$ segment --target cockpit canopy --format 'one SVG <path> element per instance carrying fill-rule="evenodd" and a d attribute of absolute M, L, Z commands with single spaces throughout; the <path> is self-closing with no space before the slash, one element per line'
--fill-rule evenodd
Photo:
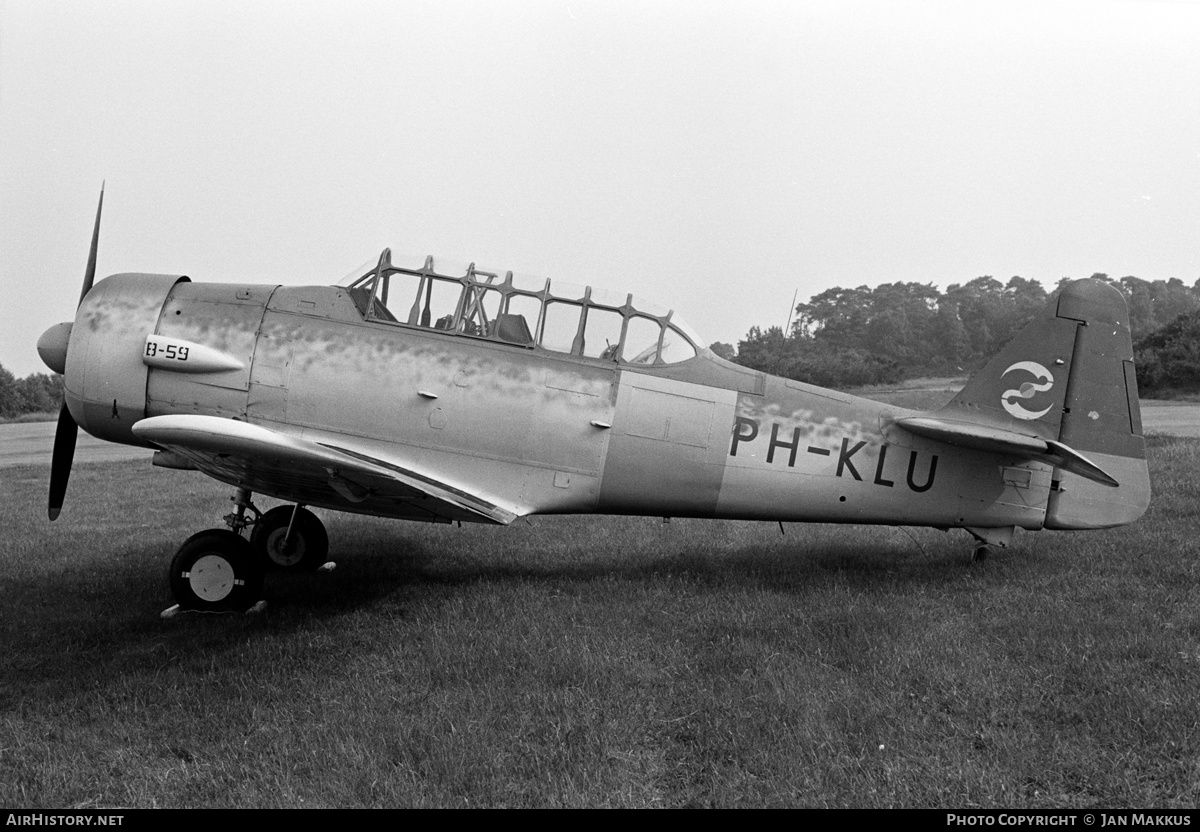
<path fill-rule="evenodd" d="M 627 295 L 528 276 L 477 270 L 472 262 L 460 275 L 461 268 L 436 267 L 432 256 L 406 264 L 392 264 L 390 250 L 385 249 L 376 268 L 349 283 L 349 293 L 366 319 L 384 323 L 425 328 L 590 358 L 645 365 L 677 363 L 696 356 L 701 339 L 672 311 Z"/>

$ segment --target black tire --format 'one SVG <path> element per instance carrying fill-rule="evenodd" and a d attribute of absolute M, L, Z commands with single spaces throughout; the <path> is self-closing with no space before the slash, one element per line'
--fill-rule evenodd
<path fill-rule="evenodd" d="M 297 511 L 291 539 L 287 552 L 282 549 L 294 511 L 294 506 L 280 506 L 265 512 L 255 523 L 250 534 L 250 546 L 268 568 L 283 569 L 291 571 L 313 571 L 326 562 L 328 554 L 328 536 L 323 524 L 312 512 L 302 508 Z"/>
<path fill-rule="evenodd" d="M 260 600 L 263 582 L 263 569 L 256 559 L 249 543 L 230 530 L 208 530 L 193 535 L 180 548 L 172 560 L 170 571 L 170 586 L 177 603 L 184 609 L 206 611 L 245 611 Z"/>

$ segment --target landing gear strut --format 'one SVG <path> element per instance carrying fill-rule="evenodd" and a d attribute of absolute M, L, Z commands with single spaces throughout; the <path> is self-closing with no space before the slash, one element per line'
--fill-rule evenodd
<path fill-rule="evenodd" d="M 322 523 L 314 514 L 301 506 L 281 506 L 262 513 L 254 506 L 248 489 L 240 487 L 232 499 L 238 508 L 224 518 L 228 529 L 217 529 L 199 532 L 185 541 L 172 560 L 168 579 L 177 605 L 163 615 L 173 614 L 176 609 L 216 612 L 248 610 L 260 601 L 265 569 L 314 570 L 325 564 L 328 552 L 328 536 Z M 249 540 L 242 533 L 250 527 Z"/>

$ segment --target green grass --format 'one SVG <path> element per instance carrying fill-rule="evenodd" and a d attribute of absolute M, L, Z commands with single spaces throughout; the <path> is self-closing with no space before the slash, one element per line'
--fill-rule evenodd
<path fill-rule="evenodd" d="M 1026 534 L 983 565 L 968 565 L 969 538 L 964 532 L 788 525 L 783 537 L 775 524 L 632 518 L 537 518 L 508 527 L 434 527 L 325 513 L 338 570 L 328 575 L 267 578 L 268 610 L 258 615 L 156 617 L 169 603 L 164 564 L 183 539 L 229 511 L 228 490 L 197 475 L 153 469 L 139 462 L 76 466 L 62 519 L 45 521 L 45 467 L 0 471 L 0 600 L 0 805 L 12 807 L 166 806 L 699 806 L 1194 807 L 1200 799 L 1200 585 L 1195 556 L 1200 498 L 1200 441 L 1151 439 L 1155 501 L 1138 525 L 1106 532 Z"/>
<path fill-rule="evenodd" d="M 41 422 L 50 422 L 57 421 L 58 417 L 58 412 L 33 412 L 21 414 L 16 416 L 0 416 L 0 424 L 28 423 Z"/>

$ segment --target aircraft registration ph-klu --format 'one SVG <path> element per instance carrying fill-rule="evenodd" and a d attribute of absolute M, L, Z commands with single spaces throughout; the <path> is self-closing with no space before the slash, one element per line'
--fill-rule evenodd
<path fill-rule="evenodd" d="M 46 364 L 66 380 L 51 469 L 49 515 L 54 520 L 63 503 L 78 426 L 103 440 L 155 448 L 154 465 L 200 471 L 236 490 L 227 529 L 202 531 L 185 541 L 170 565 L 170 585 L 180 607 L 204 610 L 245 610 L 258 602 L 267 566 L 312 569 L 327 561 L 327 532 L 309 507 L 419 521 L 505 524 L 533 514 L 592 513 L 966 528 L 978 542 L 976 554 L 1010 543 L 1016 529 L 1098 529 L 1126 524 L 1141 516 L 1151 500 L 1126 306 L 1118 290 L 1094 279 L 1071 282 L 943 408 L 922 414 L 741 367 L 715 356 L 678 316 L 641 298 L 469 266 L 450 268 L 432 257 L 395 263 L 386 249 L 375 267 L 345 286 L 196 283 L 183 276 L 124 272 L 93 284 L 100 206 L 76 319 L 47 330 L 37 345 Z M 261 514 L 251 501 L 255 493 L 288 502 Z"/>

